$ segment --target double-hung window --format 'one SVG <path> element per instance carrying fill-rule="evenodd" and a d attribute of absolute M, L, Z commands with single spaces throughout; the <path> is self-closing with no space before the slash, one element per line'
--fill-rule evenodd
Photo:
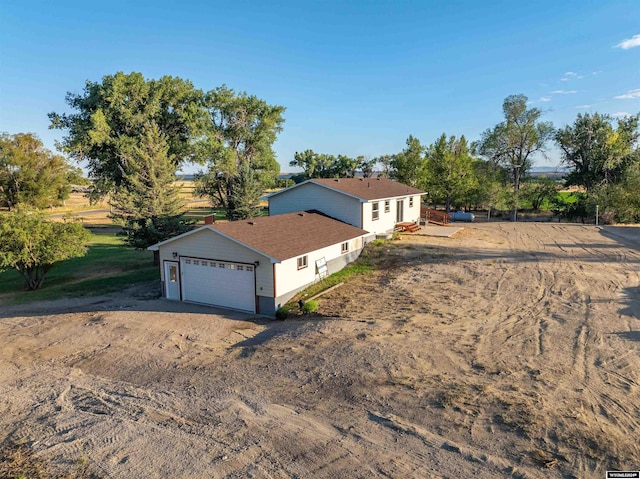
<path fill-rule="evenodd" d="M 379 202 L 374 202 L 372 205 L 372 220 L 378 220 L 379 218 Z"/>
<path fill-rule="evenodd" d="M 306 255 L 297 258 L 297 269 L 299 270 L 307 267 L 308 265 L 308 256 Z"/>

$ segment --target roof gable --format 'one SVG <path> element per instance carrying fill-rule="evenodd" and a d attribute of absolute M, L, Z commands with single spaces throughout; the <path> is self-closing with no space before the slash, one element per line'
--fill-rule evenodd
<path fill-rule="evenodd" d="M 420 195 L 426 193 L 416 188 L 385 178 L 314 178 L 274 193 L 268 196 L 267 199 L 286 192 L 309 183 L 324 187 L 342 194 L 356 198 L 361 201 L 367 201 L 398 197 L 410 195 Z"/>
<path fill-rule="evenodd" d="M 188 235 L 207 229 L 217 233 L 252 250 L 268 257 L 274 262 L 278 262 L 305 254 L 329 246 L 347 241 L 368 234 L 368 232 L 334 219 L 316 211 L 307 211 L 222 223 L 205 226 L 150 247 L 151 250 L 156 250 L 164 244 L 178 240 Z"/>

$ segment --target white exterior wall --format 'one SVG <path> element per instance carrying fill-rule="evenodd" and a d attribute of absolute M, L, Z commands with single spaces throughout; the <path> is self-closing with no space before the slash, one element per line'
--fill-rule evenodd
<path fill-rule="evenodd" d="M 272 216 L 282 214 L 315 209 L 327 215 L 362 229 L 361 220 L 360 200 L 312 183 L 308 183 L 285 191 L 269 199 L 269 215 Z"/>
<path fill-rule="evenodd" d="M 161 279 L 164 285 L 164 261 L 179 261 L 180 256 L 183 256 L 252 264 L 259 260 L 259 266 L 255 268 L 256 274 L 256 295 L 274 298 L 273 269 L 270 258 L 266 257 L 224 237 L 213 231 L 206 229 L 159 247 Z M 177 252 L 179 257 L 173 258 L 173 252 Z"/>
<path fill-rule="evenodd" d="M 334 259 L 345 257 L 345 266 L 347 263 L 346 258 L 352 261 L 358 257 L 364 246 L 364 237 L 359 237 L 348 241 L 349 245 L 349 249 L 348 253 L 341 253 L 341 247 L 342 243 L 337 244 L 314 251 L 306 254 L 308 258 L 308 267 L 298 270 L 297 265 L 297 257 L 292 258 L 275 265 L 276 285 L 276 297 L 280 298 L 285 296 L 319 280 L 316 269 L 316 261 L 324 257 L 328 264 Z M 331 271 L 330 269 L 329 275 L 338 269 Z"/>
<path fill-rule="evenodd" d="M 389 233 L 393 231 L 395 227 L 397 215 L 397 200 L 403 200 L 403 222 L 414 222 L 419 223 L 420 217 L 420 195 L 410 195 L 405 197 L 374 200 L 362 204 L 363 212 L 363 229 L 376 234 Z M 379 220 L 372 220 L 373 203 L 379 202 Z M 385 213 L 385 201 L 390 201 L 390 209 L 388 213 Z M 413 196 L 413 207 L 409 207 L 409 198 Z"/>
<path fill-rule="evenodd" d="M 413 222 L 420 224 L 421 195 L 413 195 L 413 207 L 409 209 L 409 196 L 408 196 L 404 206 L 404 217 L 405 217 L 404 221 L 408 221 Z"/>

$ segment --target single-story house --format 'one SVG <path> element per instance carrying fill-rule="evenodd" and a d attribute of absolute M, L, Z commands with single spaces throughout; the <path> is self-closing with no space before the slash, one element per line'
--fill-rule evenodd
<path fill-rule="evenodd" d="M 317 211 L 300 211 L 285 214 L 203 226 L 147 248 L 158 252 L 163 294 L 168 299 L 207 304 L 271 316 L 299 291 L 326 275 L 338 271 L 358 257 L 365 245 L 374 236 L 366 231 L 330 217 Z"/>
<path fill-rule="evenodd" d="M 426 193 L 413 187 L 385 178 L 338 178 L 336 179 L 311 179 L 267 196 L 269 204 L 269 215 L 274 216 L 294 211 L 314 209 L 359 228 L 375 234 L 380 234 L 393 232 L 397 223 L 406 222 L 420 222 L 421 196 Z"/>

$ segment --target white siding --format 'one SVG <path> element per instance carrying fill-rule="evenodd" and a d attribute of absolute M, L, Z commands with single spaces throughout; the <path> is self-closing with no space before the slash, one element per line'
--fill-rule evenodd
<path fill-rule="evenodd" d="M 269 213 L 271 216 L 299 211 L 315 209 L 327 215 L 340 220 L 357 227 L 361 227 L 361 217 L 360 200 L 312 183 L 308 183 L 283 192 L 269 199 Z"/>
<path fill-rule="evenodd" d="M 363 211 L 363 229 L 373 233 L 379 234 L 392 232 L 395 227 L 397 215 L 397 204 L 398 200 L 403 200 L 403 222 L 414 222 L 419 223 L 420 217 L 420 195 L 414 195 L 412 196 L 393 198 L 385 198 L 377 200 L 372 200 L 362 205 Z M 375 220 L 372 219 L 373 205 L 374 202 L 379 202 L 379 219 Z M 385 213 L 385 201 L 389 200 L 390 206 L 389 212 Z M 413 197 L 413 207 L 409 207 L 410 197 Z"/>
<path fill-rule="evenodd" d="M 409 196 L 405 202 L 404 211 L 405 221 L 409 221 L 413 222 L 420 223 L 420 215 L 421 199 L 421 195 L 413 195 L 413 206 L 411 209 L 409 206 Z"/>
<path fill-rule="evenodd" d="M 276 283 L 276 296 L 280 297 L 292 291 L 296 291 L 305 286 L 313 283 L 319 279 L 316 270 L 316 260 L 323 258 L 328 262 L 342 256 L 341 248 L 342 242 L 331 246 L 307 253 L 308 259 L 308 267 L 298 270 L 297 265 L 297 257 L 292 258 L 275 265 Z M 362 236 L 348 241 L 349 245 L 349 252 L 344 254 L 352 255 L 357 252 L 356 257 L 365 245 Z"/>
<path fill-rule="evenodd" d="M 269 258 L 228 239 L 211 230 L 206 229 L 184 237 L 159 247 L 160 262 L 161 266 L 164 260 L 174 261 L 173 252 L 178 252 L 178 257 L 184 256 L 253 264 L 257 261 L 261 264 L 256 268 L 256 295 L 261 296 L 274 297 L 273 274 L 272 264 Z M 164 281 L 164 268 L 160 268 L 162 281 Z"/>

